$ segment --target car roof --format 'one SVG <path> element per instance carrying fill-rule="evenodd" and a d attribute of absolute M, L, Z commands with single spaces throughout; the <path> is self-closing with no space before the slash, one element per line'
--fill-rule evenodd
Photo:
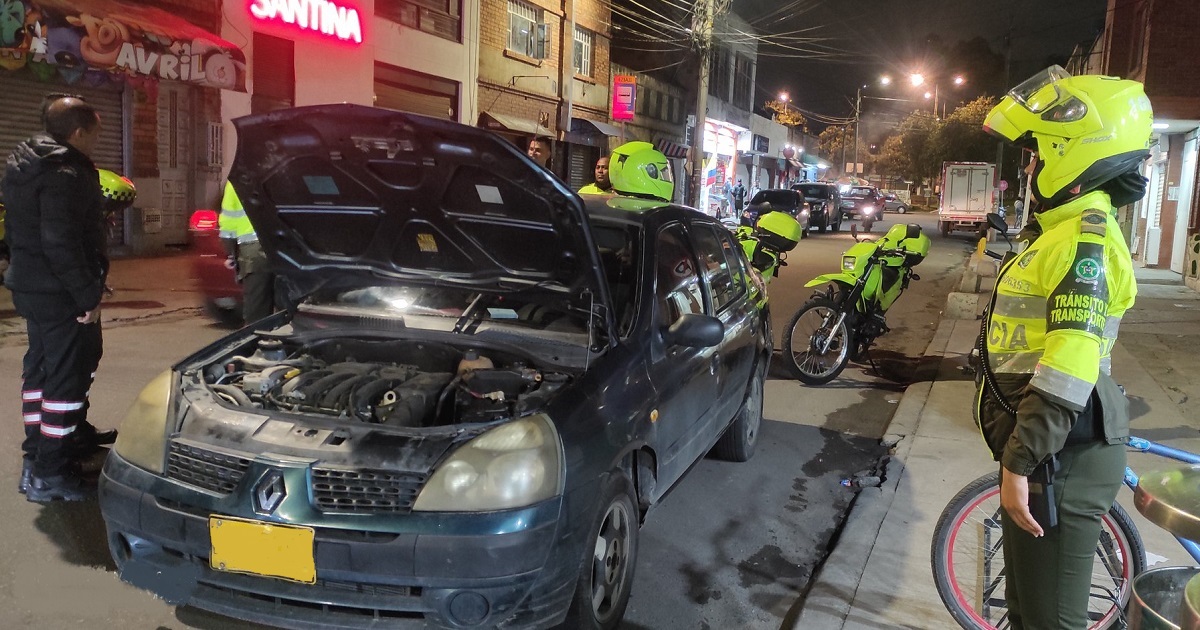
<path fill-rule="evenodd" d="M 689 207 L 655 200 L 642 199 L 612 195 L 582 195 L 588 216 L 599 218 L 607 222 L 643 225 L 652 221 L 662 222 L 674 219 L 687 219 L 704 221 L 719 225 L 717 221 L 708 215 Z"/>

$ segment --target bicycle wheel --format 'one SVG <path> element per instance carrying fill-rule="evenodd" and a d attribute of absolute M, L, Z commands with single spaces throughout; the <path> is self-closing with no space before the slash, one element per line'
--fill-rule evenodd
<path fill-rule="evenodd" d="M 979 478 L 966 486 L 950 501 L 937 522 L 931 553 L 931 562 L 937 590 L 946 608 L 961 627 L 972 630 L 1009 628 L 1005 597 L 1005 573 L 1000 518 L 999 471 Z M 1119 504 L 1115 503 L 1102 519 L 1101 534 L 1096 550 L 1089 608 L 1090 629 L 1111 628 L 1123 621 L 1123 610 L 1130 597 L 1133 578 L 1145 570 L 1145 554 L 1143 542 L 1129 516 Z"/>

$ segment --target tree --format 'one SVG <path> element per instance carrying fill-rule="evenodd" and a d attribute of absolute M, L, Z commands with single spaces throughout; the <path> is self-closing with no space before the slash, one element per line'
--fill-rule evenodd
<path fill-rule="evenodd" d="M 830 163 L 839 165 L 836 170 L 840 172 L 845 168 L 845 163 L 853 159 L 852 155 L 854 138 L 853 131 L 846 126 L 829 126 L 818 135 L 818 155 Z M 843 153 L 843 146 L 846 147 Z"/>
<path fill-rule="evenodd" d="M 779 123 L 791 127 L 797 127 L 804 131 L 807 131 L 807 119 L 798 111 L 789 107 L 786 101 L 776 100 L 769 100 L 764 105 L 765 108 L 775 113 L 774 120 Z"/>
<path fill-rule="evenodd" d="M 987 115 L 997 102 L 994 97 L 980 97 L 969 103 L 954 110 L 938 128 L 930 140 L 931 157 L 936 164 L 945 161 L 978 161 L 987 162 L 994 161 L 997 141 L 983 130 L 983 123 Z"/>

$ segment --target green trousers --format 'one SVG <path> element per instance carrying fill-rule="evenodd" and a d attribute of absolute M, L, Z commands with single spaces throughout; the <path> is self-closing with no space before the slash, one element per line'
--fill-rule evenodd
<path fill-rule="evenodd" d="M 1002 510 L 1003 544 L 1007 575 L 1006 596 L 1012 629 L 1017 630 L 1080 630 L 1088 626 L 1087 611 L 1095 549 L 1099 538 L 1101 518 L 1110 508 L 1122 483 L 1126 458 L 1125 444 L 1110 445 L 1096 442 L 1083 445 L 1067 447 L 1058 455 L 1062 467 L 1056 475 L 1054 486 L 1058 509 L 1058 526 L 1046 530 L 1043 537 L 1035 538 L 1016 526 Z"/>

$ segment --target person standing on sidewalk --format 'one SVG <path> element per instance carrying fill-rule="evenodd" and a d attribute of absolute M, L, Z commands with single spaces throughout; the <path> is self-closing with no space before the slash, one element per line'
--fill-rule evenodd
<path fill-rule="evenodd" d="M 1129 420 L 1127 400 L 1109 374 L 1112 349 L 1123 313 L 1133 305 L 1136 289 L 1130 254 L 1115 217 L 1115 209 L 1143 197 L 1146 182 L 1137 169 L 1148 153 L 1153 114 L 1141 83 L 1102 76 L 1072 77 L 1056 65 L 1014 88 L 985 118 L 985 130 L 1009 142 L 1037 151 L 1039 158 L 1031 172 L 1030 185 L 1040 205 L 1036 219 L 1040 233 L 1001 269 L 980 337 L 982 379 L 975 410 L 984 437 L 1001 467 L 1001 497 L 1004 553 L 1007 565 L 1006 596 L 1012 628 L 1057 628 L 1075 630 L 1086 627 L 1091 571 L 1102 516 L 1109 509 L 1122 482 Z"/>
<path fill-rule="evenodd" d="M 610 158 L 607 155 L 598 159 L 594 168 L 594 183 L 583 186 L 579 191 L 579 194 L 610 194 L 614 191 L 609 175 Z"/>
<path fill-rule="evenodd" d="M 234 269 L 238 280 L 243 288 L 243 320 L 247 325 L 266 317 L 274 312 L 275 276 L 270 270 L 269 261 L 259 242 L 255 231 L 232 184 L 227 180 L 225 187 L 218 219 L 219 236 L 229 256 L 227 265 Z"/>
<path fill-rule="evenodd" d="M 101 213 L 102 194 L 97 170 L 89 157 L 100 135 L 101 121 L 95 109 L 81 98 L 59 94 L 48 96 L 42 114 L 44 130 L 18 145 L 8 158 L 3 189 L 7 212 L 5 219 L 12 260 L 4 282 L 12 292 L 15 309 L 26 320 L 29 346 L 23 361 L 22 410 L 25 431 L 23 466 L 19 489 L 31 502 L 76 501 L 86 499 L 91 490 L 80 474 L 77 459 L 96 447 L 115 442 L 116 431 L 98 431 L 87 422 L 87 396 L 102 353 L 100 309 L 108 267 Z"/>

